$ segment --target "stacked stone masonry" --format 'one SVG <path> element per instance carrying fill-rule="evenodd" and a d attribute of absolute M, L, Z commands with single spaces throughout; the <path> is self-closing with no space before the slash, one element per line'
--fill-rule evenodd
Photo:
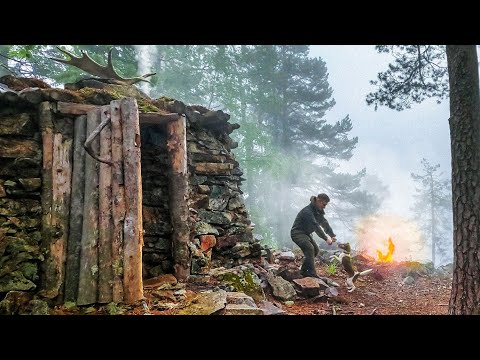
<path fill-rule="evenodd" d="M 40 248 L 41 238 L 41 173 L 42 161 L 41 138 L 39 130 L 37 108 L 33 104 L 25 103 L 20 106 L 0 97 L 0 301 L 9 291 L 35 291 L 39 284 L 39 266 L 43 258 Z"/>
<path fill-rule="evenodd" d="M 75 91 L 52 88 L 38 80 L 7 77 L 0 78 L 0 301 L 11 291 L 24 291 L 35 294 L 39 289 L 45 252 L 42 248 L 42 138 L 39 126 L 39 107 L 42 102 L 50 102 L 54 115 L 54 132 L 62 133 L 65 138 L 71 138 L 75 115 L 66 116 L 57 111 L 57 102 L 105 105 L 124 96 L 137 97 L 140 112 L 178 113 L 187 116 L 187 150 L 189 185 L 188 205 L 190 210 L 189 225 L 191 232 L 190 250 L 192 257 L 191 274 L 207 274 L 212 267 L 222 266 L 231 267 L 260 256 L 260 244 L 253 240 L 249 217 L 243 201 L 242 185 L 242 172 L 232 152 L 237 145 L 229 135 L 240 126 L 228 122 L 230 116 L 220 111 L 211 111 L 200 106 L 188 106 L 181 102 L 168 98 L 150 99 L 131 86 L 125 90 L 120 85 L 104 84 L 99 81 L 90 81 L 89 85 L 96 84 L 97 88 L 80 86 Z M 168 188 L 170 173 L 166 144 L 166 126 L 141 125 L 141 142 L 144 244 L 143 251 L 143 277 L 147 278 L 173 272 L 172 245 L 172 228 L 170 218 Z"/>

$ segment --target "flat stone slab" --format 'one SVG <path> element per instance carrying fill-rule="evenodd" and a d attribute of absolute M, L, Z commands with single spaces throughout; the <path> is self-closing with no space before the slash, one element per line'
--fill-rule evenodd
<path fill-rule="evenodd" d="M 249 296 L 242 292 L 227 292 L 227 304 L 232 304 L 250 306 L 250 307 L 257 308 L 257 306 L 254 301 L 252 297 Z"/>
<path fill-rule="evenodd" d="M 313 297 L 319 295 L 320 289 L 320 285 L 318 281 L 319 279 L 311 277 L 305 277 L 307 278 L 297 279 L 293 280 L 298 292 L 302 295 L 308 297 Z"/>
<path fill-rule="evenodd" d="M 178 315 L 210 315 L 224 308 L 226 304 L 227 292 L 223 290 L 217 291 L 209 291 L 200 293 L 191 303 L 184 308 L 179 310 Z"/>
<path fill-rule="evenodd" d="M 248 306 L 240 304 L 227 304 L 224 311 L 224 315 L 263 315 L 264 311 L 263 310 L 259 308 L 255 308 Z"/>

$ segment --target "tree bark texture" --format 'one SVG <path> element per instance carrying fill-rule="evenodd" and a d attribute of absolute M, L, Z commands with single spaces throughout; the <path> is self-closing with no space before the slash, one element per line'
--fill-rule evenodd
<path fill-rule="evenodd" d="M 479 246 L 480 186 L 479 168 L 480 158 L 480 102 L 477 53 L 475 45 L 446 45 L 447 54 L 450 90 L 450 122 L 452 162 L 452 178 L 454 238 L 454 265 L 452 291 L 449 306 L 449 314 L 460 314 L 465 315 L 480 314 L 480 269 Z"/>

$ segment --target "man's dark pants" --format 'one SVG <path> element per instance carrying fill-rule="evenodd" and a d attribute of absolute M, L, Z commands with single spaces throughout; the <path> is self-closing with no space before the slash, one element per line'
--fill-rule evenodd
<path fill-rule="evenodd" d="M 319 251 L 318 246 L 312 237 L 302 232 L 295 231 L 291 231 L 291 237 L 295 244 L 296 244 L 300 247 L 304 254 L 304 260 L 301 267 L 301 272 L 303 276 L 317 276 L 314 264 L 314 258 L 318 255 Z"/>

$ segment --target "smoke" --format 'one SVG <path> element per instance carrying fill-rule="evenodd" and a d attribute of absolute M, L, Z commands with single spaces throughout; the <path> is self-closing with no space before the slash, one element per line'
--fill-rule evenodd
<path fill-rule="evenodd" d="M 365 99 L 368 93 L 377 89 L 370 84 L 370 80 L 376 80 L 378 72 L 386 70 L 392 59 L 390 55 L 377 53 L 373 46 L 359 45 L 361 46 L 311 46 L 311 56 L 323 58 L 329 71 L 328 81 L 334 91 L 333 95 L 336 101 L 334 108 L 327 113 L 327 118 L 332 119 L 342 118 L 348 114 L 352 120 L 353 125 L 352 136 L 358 136 L 359 142 L 350 161 L 341 163 L 340 171 L 351 172 L 366 168 L 368 174 L 378 177 L 388 188 L 388 195 L 383 203 L 379 213 L 405 219 L 413 218 L 412 208 L 416 186 L 409 174 L 421 172 L 421 159 L 426 158 L 432 164 L 440 164 L 440 168 L 447 176 L 451 171 L 450 136 L 448 121 L 449 115 L 448 100 L 438 105 L 434 99 L 429 99 L 420 104 L 413 104 L 411 109 L 399 112 L 380 106 L 377 111 L 372 107 L 367 106 Z M 382 241 L 387 243 L 389 234 L 385 233 Z M 444 237 L 453 239 L 453 234 L 449 233 Z M 402 238 L 402 243 L 409 243 Z M 383 228 L 379 222 L 375 224 Z M 400 243 L 400 252 L 403 245 Z"/>
<path fill-rule="evenodd" d="M 133 45 L 136 52 L 136 56 L 138 65 L 139 76 L 152 72 L 154 69 L 155 59 L 157 55 L 157 47 L 154 45 Z M 150 96 L 151 86 L 148 82 L 140 82 L 139 85 L 140 89 Z"/>
<path fill-rule="evenodd" d="M 400 261 L 410 260 L 426 262 L 430 260 L 426 247 L 422 246 L 423 241 L 421 232 L 416 223 L 397 215 L 387 214 L 380 214 L 361 219 L 356 225 L 355 233 L 357 240 L 357 250 L 365 252 L 370 256 L 377 259 L 377 250 L 384 254 L 388 252 L 388 240 L 390 237 L 395 247 L 393 255 L 393 261 Z"/>

